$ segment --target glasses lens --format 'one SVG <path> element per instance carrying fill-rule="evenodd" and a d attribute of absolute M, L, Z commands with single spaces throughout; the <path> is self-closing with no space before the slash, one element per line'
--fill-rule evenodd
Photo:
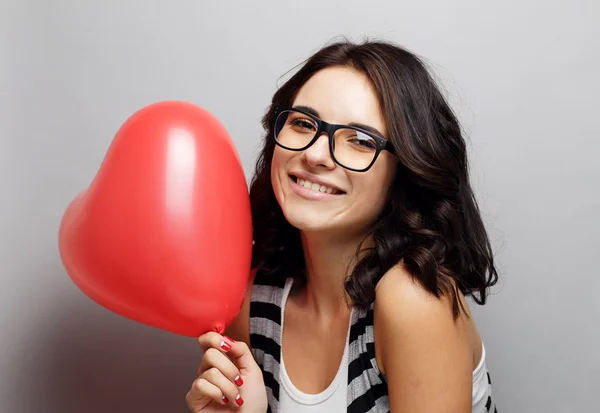
<path fill-rule="evenodd" d="M 374 138 L 363 132 L 347 128 L 337 129 L 334 138 L 334 156 L 338 162 L 348 168 L 360 170 L 366 168 L 371 164 L 377 153 L 377 143 Z"/>
<path fill-rule="evenodd" d="M 317 132 L 318 127 L 316 121 L 310 117 L 297 111 L 287 110 L 280 113 L 277 118 L 275 124 L 274 135 L 277 142 L 282 146 L 291 149 L 303 149 L 309 144 Z"/>

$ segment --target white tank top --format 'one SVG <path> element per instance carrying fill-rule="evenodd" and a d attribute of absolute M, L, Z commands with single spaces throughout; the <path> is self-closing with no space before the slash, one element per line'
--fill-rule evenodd
<path fill-rule="evenodd" d="M 350 324 L 346 339 L 346 345 L 340 366 L 331 384 L 323 391 L 317 394 L 307 394 L 297 389 L 291 381 L 286 371 L 283 355 L 283 346 L 281 346 L 280 363 L 280 376 L 281 390 L 279 396 L 279 411 L 287 413 L 346 412 L 347 406 L 347 384 Z M 486 356 L 485 348 L 482 342 L 482 356 L 480 362 L 473 373 L 472 408 L 473 413 L 491 412 L 488 400 L 491 395 L 491 386 L 485 362 Z M 285 307 L 291 287 L 291 282 L 287 282 L 283 292 L 281 307 L 281 330 L 283 333 Z"/>
<path fill-rule="evenodd" d="M 341 412 L 345 412 L 347 404 L 347 390 L 348 366 L 350 322 L 349 322 L 345 345 L 341 363 L 333 380 L 325 390 L 317 394 L 307 394 L 297 389 L 291 381 L 287 373 L 284 361 L 283 350 L 281 350 L 280 361 L 280 381 L 281 385 L 279 399 L 279 411 L 287 413 Z M 284 289 L 281 307 L 282 311 L 281 320 L 281 330 L 283 333 L 284 323 L 285 305 L 291 288 L 291 284 L 289 281 Z M 352 316 L 349 317 L 351 322 Z"/>

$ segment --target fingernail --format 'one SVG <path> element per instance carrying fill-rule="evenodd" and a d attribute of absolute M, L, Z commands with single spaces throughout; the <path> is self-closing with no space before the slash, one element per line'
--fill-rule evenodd
<path fill-rule="evenodd" d="M 231 349 L 231 345 L 225 341 L 223 339 L 220 343 L 220 347 L 225 351 L 230 351 Z"/>
<path fill-rule="evenodd" d="M 223 403 L 227 404 L 228 402 L 229 404 L 229 400 L 223 395 L 222 398 Z"/>
<path fill-rule="evenodd" d="M 236 341 L 231 338 L 227 336 L 222 336 L 232 344 L 235 343 L 235 342 Z"/>
<path fill-rule="evenodd" d="M 237 405 L 241 407 L 244 402 L 244 401 L 241 396 L 241 395 L 237 394 L 239 395 L 237 395 L 235 400 Z"/>
<path fill-rule="evenodd" d="M 241 377 L 239 375 L 234 378 L 234 382 L 238 387 L 243 385 L 243 381 Z"/>

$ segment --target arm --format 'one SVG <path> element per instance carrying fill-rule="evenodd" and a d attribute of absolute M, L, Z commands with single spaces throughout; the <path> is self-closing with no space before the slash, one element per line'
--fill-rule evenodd
<path fill-rule="evenodd" d="M 472 412 L 472 350 L 467 325 L 462 314 L 454 321 L 450 301 L 446 296 L 438 299 L 413 280 L 406 270 L 399 266 L 391 269 L 377 284 L 374 314 L 375 334 L 382 373 L 387 377 L 390 406 L 391 412 L 430 413 L 436 412 L 455 413 Z"/>

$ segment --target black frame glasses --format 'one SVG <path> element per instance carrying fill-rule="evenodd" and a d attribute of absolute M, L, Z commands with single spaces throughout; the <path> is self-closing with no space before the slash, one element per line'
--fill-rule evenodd
<path fill-rule="evenodd" d="M 346 169 L 357 172 L 364 172 L 370 169 L 377 159 L 382 150 L 386 150 L 393 153 L 392 145 L 389 141 L 382 137 L 355 126 L 336 124 L 331 124 L 323 120 L 304 110 L 288 106 L 281 106 L 277 105 L 274 109 L 273 137 L 277 145 L 287 150 L 296 151 L 304 151 L 314 144 L 324 132 L 328 135 L 329 149 L 331 157 L 336 164 Z M 338 161 L 335 156 L 334 149 L 334 134 L 339 129 L 350 129 L 358 131 L 374 139 L 376 143 L 376 151 L 372 161 L 367 167 L 360 169 L 351 168 Z M 285 111 L 292 111 L 300 113 L 314 120 L 317 126 L 317 130 L 314 137 L 310 140 L 308 144 L 301 148 L 290 148 L 281 144 L 276 138 L 277 132 L 277 122 L 279 115 Z"/>

